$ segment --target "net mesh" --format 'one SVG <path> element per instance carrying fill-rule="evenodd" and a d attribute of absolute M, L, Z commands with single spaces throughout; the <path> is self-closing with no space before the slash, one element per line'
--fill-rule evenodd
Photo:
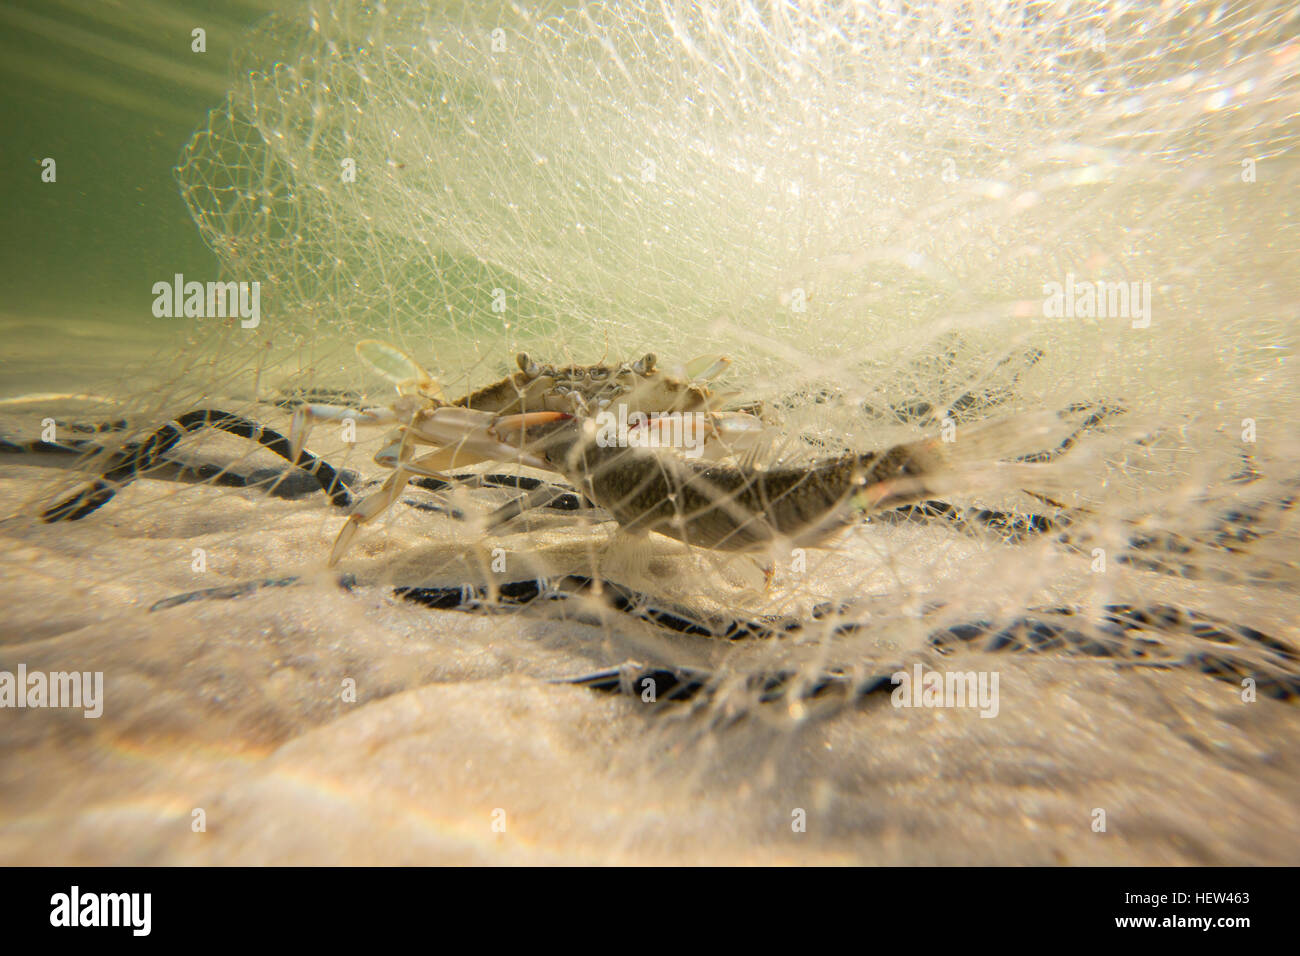
<path fill-rule="evenodd" d="M 1049 506 L 1011 490 L 954 498 L 962 520 L 861 522 L 833 547 L 757 560 L 766 583 L 730 556 L 656 543 L 648 569 L 609 551 L 610 527 L 542 515 L 504 539 L 485 536 L 474 522 L 507 493 L 470 487 L 424 497 L 369 526 L 347 568 L 364 583 L 430 588 L 484 586 L 486 602 L 502 597 L 493 549 L 508 551 L 513 581 L 580 575 L 654 594 L 660 608 L 709 622 L 799 622 L 803 640 L 758 646 L 686 641 L 629 625 L 602 603 L 581 611 L 605 630 L 610 658 L 709 668 L 753 699 L 755 674 L 865 672 L 973 616 L 995 633 L 1035 608 L 1071 608 L 1084 635 L 1102 635 L 1115 606 L 1187 603 L 1240 622 L 1243 586 L 1255 595 L 1257 619 L 1285 634 L 1284 601 L 1294 590 L 1294 380 L 1295 259 L 1296 13 L 1290 4 L 888 4 L 614 3 L 534 10 L 314 2 L 266 20 L 248 40 L 233 90 L 184 151 L 177 178 L 196 224 L 233 280 L 262 282 L 261 327 L 213 326 L 138 407 L 136 437 L 184 407 L 217 402 L 283 426 L 285 394 L 329 394 L 349 404 L 386 401 L 392 390 L 355 359 L 354 342 L 382 338 L 426 364 L 453 397 L 507 373 L 519 348 L 551 361 L 622 361 L 653 350 L 670 369 L 698 355 L 728 355 L 733 365 L 715 388 L 765 403 L 778 423 L 776 453 L 794 461 L 932 436 L 937 428 L 1056 411 L 1079 423 L 1108 408 L 1062 460 L 1056 491 L 1074 509 L 1068 541 L 1015 529 Z M 374 487 L 378 434 L 353 445 L 322 426 L 310 447 Z M 1069 304 L 1049 315 L 1050 289 L 1084 281 L 1134 289 L 1129 306 Z M 340 521 L 320 503 L 283 520 L 327 541 Z M 1178 659 L 1202 646 L 1191 628 L 1153 627 Z M 221 437 L 199 439 L 237 464 L 252 453 Z M 1286 671 L 1286 660 L 1243 649 L 1258 665 Z M 852 604 L 852 628 L 824 611 Z M 1097 573 L 1097 548 L 1110 555 L 1110 573 Z"/>

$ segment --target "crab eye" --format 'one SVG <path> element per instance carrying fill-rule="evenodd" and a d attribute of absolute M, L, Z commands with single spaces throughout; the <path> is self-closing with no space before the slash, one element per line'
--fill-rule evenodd
<path fill-rule="evenodd" d="M 540 374 L 540 370 L 536 363 L 532 361 L 528 353 L 524 352 L 519 352 L 516 357 L 516 362 L 520 370 L 530 379 L 536 378 Z"/>
<path fill-rule="evenodd" d="M 657 361 L 657 356 L 653 353 L 648 353 L 632 365 L 633 371 L 644 376 L 650 374 L 654 371 Z"/>

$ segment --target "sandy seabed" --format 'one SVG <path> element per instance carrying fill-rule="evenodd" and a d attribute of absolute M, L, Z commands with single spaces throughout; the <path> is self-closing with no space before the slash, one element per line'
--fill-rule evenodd
<path fill-rule="evenodd" d="M 1236 686 L 1187 669 L 1154 670 L 1077 656 L 964 653 L 949 665 L 1000 673 L 1002 704 L 995 720 L 968 709 L 894 709 L 884 693 L 796 721 L 772 704 L 724 721 L 708 708 L 671 708 L 552 682 L 655 656 L 706 668 L 740 647 L 686 635 L 655 636 L 605 621 L 434 610 L 397 599 L 384 569 L 458 544 L 427 540 L 428 516 L 409 508 L 364 533 L 348 563 L 357 583 L 345 589 L 324 562 L 342 515 L 317 494 L 284 501 L 253 490 L 139 480 L 87 520 L 51 526 L 30 521 L 32 502 L 66 473 L 12 453 L 0 464 L 0 671 L 103 671 L 106 700 L 98 720 L 69 709 L 0 710 L 0 861 L 10 864 L 252 864 L 565 863 L 732 864 L 1295 864 L 1300 851 L 1300 707 L 1263 696 L 1247 705 Z M 1262 598 L 1194 584 L 1203 606 L 1254 603 L 1258 626 L 1291 639 L 1287 594 Z M 292 575 L 296 583 L 156 608 L 173 595 Z M 46 362 L 39 381 L 48 390 L 70 385 Z M 207 551 L 207 570 L 196 575 L 190 555 L 197 546 Z M 29 415 L 5 419 L 8 430 L 35 428 Z M 9 394 L 35 387 L 10 370 Z M 796 810 L 806 812 L 806 833 L 791 830 Z M 1098 807 L 1106 811 L 1106 832 L 1092 830 Z M 924 648 L 910 659 L 945 666 Z M 99 354 L 107 370 L 115 353 L 105 340 Z M 355 681 L 356 702 L 342 699 L 348 679 Z M 94 387 L 83 365 L 75 381 Z"/>
<path fill-rule="evenodd" d="M 86 720 L 78 710 L 0 711 L 0 859 L 15 864 L 458 863 L 963 863 L 1177 864 L 1294 863 L 1300 856 L 1300 709 L 1267 698 L 1245 705 L 1233 686 L 1190 671 L 1153 671 L 1074 657 L 969 654 L 959 666 L 999 671 L 1003 704 L 996 720 L 970 710 L 894 710 L 885 696 L 796 724 L 753 714 L 722 728 L 706 726 L 707 715 L 667 717 L 639 699 L 549 683 L 639 658 L 635 637 L 577 621 L 432 610 L 401 601 L 379 582 L 343 589 L 323 571 L 331 527 L 320 500 L 275 501 L 250 491 L 192 486 L 182 500 L 145 511 L 129 506 L 157 495 L 154 481 L 139 481 L 93 519 L 4 535 L 0 669 L 103 671 L 104 716 Z M 302 571 L 304 553 L 320 554 L 317 570 L 294 585 L 149 610 L 169 595 L 277 576 L 287 565 Z M 22 504 L 48 470 L 7 463 L 0 470 L 0 508 Z M 368 541 L 361 551 L 377 561 L 406 541 L 400 529 Z M 215 542 L 208 571 L 194 575 L 189 552 Z M 676 636 L 684 655 L 699 656 L 700 637 Z M 1092 832 L 1093 809 L 1106 808 L 1107 832 Z M 795 808 L 807 810 L 807 832 L 790 830 Z M 356 703 L 341 700 L 344 679 L 356 680 Z M 205 811 L 206 832 L 192 831 L 193 810 Z M 505 810 L 505 833 L 492 830 L 498 810 Z"/>

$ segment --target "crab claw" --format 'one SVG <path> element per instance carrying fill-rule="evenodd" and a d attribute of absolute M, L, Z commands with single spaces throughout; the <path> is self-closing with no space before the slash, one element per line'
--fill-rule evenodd
<path fill-rule="evenodd" d="M 462 464 L 470 464 L 471 455 L 477 460 L 514 461 L 531 467 L 544 468 L 549 467 L 541 459 L 520 450 L 517 445 L 505 443 L 494 431 L 495 419 L 491 413 L 452 406 L 445 406 L 421 415 L 409 428 L 410 433 L 423 442 L 452 448 L 460 455 Z"/>
<path fill-rule="evenodd" d="M 527 413 L 499 416 L 493 421 L 490 430 L 496 434 L 516 432 L 522 434 L 530 427 L 536 427 L 574 418 L 571 414 L 555 411 L 539 411 Z"/>
<path fill-rule="evenodd" d="M 489 431 L 495 439 L 515 449 L 523 449 L 529 442 L 528 429 L 544 426 L 567 420 L 573 420 L 574 416 L 564 412 L 548 411 L 533 412 L 500 416 L 495 419 Z M 516 451 L 516 454 L 521 454 L 526 458 L 541 459 L 525 451 Z M 552 467 L 544 464 L 547 468 Z"/>
<path fill-rule="evenodd" d="M 445 406 L 420 412 L 409 425 L 410 431 L 419 439 L 427 443 L 441 445 L 464 441 L 471 436 L 485 434 L 492 425 L 495 416 L 489 412 L 455 406 Z"/>
<path fill-rule="evenodd" d="M 758 417 L 744 412 L 711 412 L 710 417 L 710 433 L 713 440 L 706 448 L 706 455 L 711 458 L 721 458 L 733 455 L 739 456 L 742 466 L 757 468 L 760 457 L 772 447 L 773 433 Z"/>

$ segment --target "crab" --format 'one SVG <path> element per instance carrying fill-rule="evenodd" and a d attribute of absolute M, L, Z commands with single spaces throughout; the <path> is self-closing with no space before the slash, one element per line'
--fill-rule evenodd
<path fill-rule="evenodd" d="M 332 567 L 344 556 L 360 528 L 393 506 L 412 477 L 448 480 L 448 470 L 490 461 L 508 461 L 543 470 L 564 471 L 548 459 L 497 436 L 496 423 L 539 413 L 587 418 L 620 406 L 625 416 L 629 408 L 649 441 L 674 412 L 706 416 L 710 436 L 730 434 L 741 438 L 756 431 L 754 417 L 746 413 L 721 413 L 720 406 L 734 396 L 714 394 L 706 385 L 730 365 L 725 357 L 702 357 L 684 365 L 682 378 L 662 370 L 652 352 L 631 363 L 580 365 L 539 364 L 523 351 L 516 356 L 517 371 L 497 382 L 448 402 L 436 380 L 405 352 L 379 340 L 364 340 L 355 347 L 360 360 L 398 388 L 398 398 L 389 405 L 356 410 L 334 405 L 306 404 L 295 411 L 289 439 L 292 461 L 300 455 L 312 426 L 319 421 L 351 419 L 365 425 L 396 425 L 396 430 L 374 461 L 394 470 L 379 490 L 358 503 L 337 538 L 328 561 Z M 418 446 L 434 447 L 427 454 L 414 455 Z"/>
<path fill-rule="evenodd" d="M 497 421 L 540 413 L 588 416 L 616 407 L 634 414 L 640 435 L 658 439 L 659 425 L 675 413 L 705 416 L 710 437 L 732 435 L 732 444 L 715 445 L 711 453 L 725 456 L 744 446 L 760 430 L 758 418 L 746 412 L 720 412 L 719 407 L 733 396 L 713 394 L 707 384 L 730 365 L 725 357 L 703 357 L 685 364 L 676 375 L 660 368 L 653 352 L 623 364 L 563 365 L 539 364 L 526 353 L 516 355 L 517 371 L 496 382 L 448 402 L 436 380 L 405 352 L 373 338 L 356 344 L 361 361 L 395 386 L 399 394 L 391 404 L 357 409 L 332 404 L 302 403 L 295 408 L 288 436 L 241 415 L 215 409 L 198 409 L 179 416 L 140 441 L 113 454 L 108 467 L 86 486 L 43 510 L 43 521 L 82 520 L 110 501 L 121 488 L 162 462 L 184 435 L 208 427 L 251 440 L 309 473 L 337 506 L 353 505 L 352 495 L 338 471 L 303 448 L 315 423 L 350 419 L 358 425 L 393 425 L 397 428 L 374 461 L 394 470 L 379 490 L 356 504 L 329 557 L 332 566 L 343 556 L 360 527 L 389 509 L 412 478 L 423 476 L 450 482 L 448 469 L 491 461 L 507 461 L 549 471 L 564 472 L 545 458 L 520 448 L 515 435 L 503 441 L 493 430 Z M 512 504 L 515 513 L 542 502 L 533 498 Z M 414 458 L 418 446 L 432 446 L 435 450 Z M 540 494 L 555 494 L 549 485 L 540 487 Z"/>
<path fill-rule="evenodd" d="M 362 409 L 307 403 L 296 407 L 288 438 L 240 417 L 209 410 L 188 413 L 156 432 L 86 490 L 44 512 L 47 521 L 83 517 L 107 501 L 119 486 L 153 465 L 187 432 L 206 425 L 248 437 L 312 473 L 338 504 L 351 504 L 335 470 L 303 449 L 314 423 L 351 419 L 357 424 L 396 426 L 374 461 L 392 471 L 379 489 L 355 504 L 329 555 L 331 567 L 342 559 L 361 528 L 391 508 L 411 480 L 422 477 L 452 483 L 454 468 L 501 461 L 558 473 L 635 537 L 652 530 L 712 550 L 747 551 L 826 542 L 858 516 L 917 504 L 947 493 L 1051 486 L 1052 470 L 1028 458 L 1005 461 L 1010 446 L 1033 437 L 1059 438 L 1060 421 L 1051 413 L 986 423 L 969 429 L 959 447 L 931 437 L 869 452 L 853 452 L 806 463 L 759 463 L 755 451 L 771 443 L 763 419 L 752 411 L 723 411 L 731 395 L 714 394 L 707 384 L 729 365 L 727 358 L 697 358 L 676 375 L 661 370 L 653 353 L 631 363 L 557 366 L 537 363 L 525 352 L 515 357 L 518 370 L 493 384 L 448 402 L 436 380 L 404 351 L 372 338 L 355 346 L 361 362 L 396 386 L 397 396 L 390 404 Z M 673 444 L 672 427 L 683 414 L 699 415 L 711 453 L 701 462 Z M 543 484 L 488 517 L 489 529 L 559 493 L 553 484 Z M 602 429 L 616 409 L 626 431 L 612 443 Z"/>

